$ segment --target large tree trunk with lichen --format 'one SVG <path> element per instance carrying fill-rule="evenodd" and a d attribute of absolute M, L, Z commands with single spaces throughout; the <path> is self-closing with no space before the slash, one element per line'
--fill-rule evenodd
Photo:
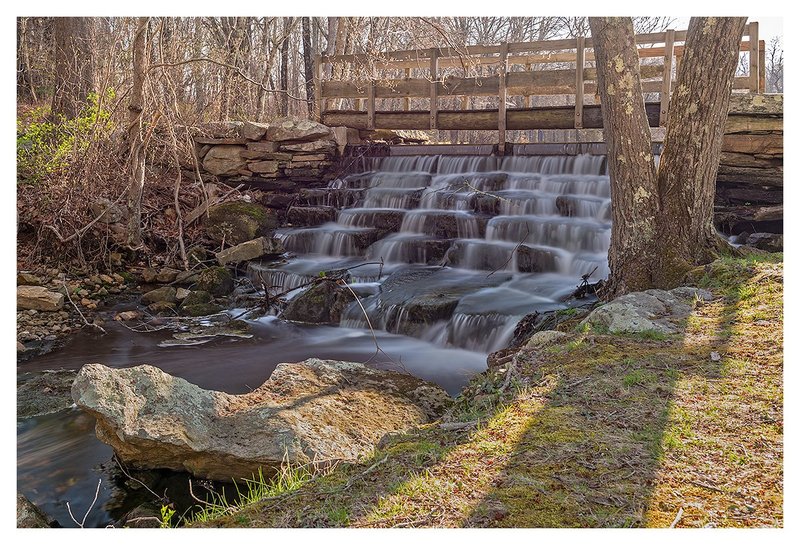
<path fill-rule="evenodd" d="M 640 79 L 639 61 L 631 18 L 590 18 L 602 108 L 604 132 L 607 149 L 612 199 L 612 232 L 609 259 L 611 274 L 608 289 L 613 294 L 646 289 L 653 286 L 653 265 L 658 255 L 656 221 L 659 214 L 656 174 L 652 153 L 651 135 L 645 110 Z"/>
<path fill-rule="evenodd" d="M 610 274 L 607 296 L 651 288 L 669 288 L 677 286 L 691 267 L 710 261 L 717 254 L 720 242 L 712 223 L 716 175 L 740 42 L 745 18 L 693 18 L 689 26 L 683 59 L 672 96 L 664 150 L 657 174 L 651 152 L 651 139 L 642 98 L 638 59 L 631 20 L 627 18 L 590 18 L 598 75 L 612 194 L 612 236 L 609 256 Z"/>
<path fill-rule="evenodd" d="M 127 198 L 130 213 L 128 228 L 128 245 L 134 249 L 141 245 L 141 204 L 145 175 L 145 146 L 142 123 L 142 114 L 144 107 L 144 80 L 146 76 L 147 48 L 147 32 L 149 19 L 141 16 L 138 20 L 133 45 L 133 78 L 128 111 L 128 139 L 130 148 L 129 159 L 129 166 L 130 179 Z"/>
<path fill-rule="evenodd" d="M 713 224 L 713 207 L 720 154 L 742 34 L 745 26 L 746 18 L 723 17 L 691 18 L 688 29 L 683 58 L 672 95 L 666 136 L 658 172 L 658 183 L 661 211 L 659 218 L 659 233 L 660 261 L 656 268 L 658 285 L 670 285 L 678 283 L 689 269 L 698 264 L 710 261 L 717 255 L 720 241 Z"/>
<path fill-rule="evenodd" d="M 86 104 L 88 95 L 94 90 L 93 78 L 94 74 L 91 44 L 92 19 L 85 17 L 56 17 L 54 21 L 53 33 L 55 42 L 54 47 L 54 92 L 51 110 L 54 116 L 70 119 L 76 118 Z"/>

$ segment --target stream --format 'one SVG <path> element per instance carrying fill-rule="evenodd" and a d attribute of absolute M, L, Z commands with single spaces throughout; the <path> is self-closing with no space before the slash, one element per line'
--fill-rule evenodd
<path fill-rule="evenodd" d="M 100 337 L 88 331 L 77 334 L 61 349 L 18 364 L 18 383 L 34 372 L 52 369 L 77 369 L 90 362 L 121 368 L 148 363 L 204 388 L 242 394 L 264 383 L 278 363 L 300 361 L 310 357 L 365 362 L 380 368 L 403 370 L 438 384 L 455 396 L 473 375 L 486 369 L 486 354 L 508 345 L 518 320 L 534 311 L 544 312 L 568 306 L 565 300 L 587 273 L 595 281 L 608 275 L 607 255 L 610 236 L 610 192 L 603 156 L 551 157 L 430 157 L 375 158 L 362 172 L 333 181 L 327 190 L 308 191 L 305 206 L 337 206 L 337 221 L 313 227 L 281 229 L 277 235 L 293 256 L 287 262 L 250 262 L 247 275 L 279 291 L 291 290 L 318 276 L 322 271 L 362 266 L 352 270 L 351 287 L 362 296 L 363 310 L 353 302 L 343 313 L 339 326 L 303 325 L 268 316 L 248 321 L 252 339 L 221 339 L 198 346 L 160 346 L 173 332 L 136 333 L 106 317 L 108 335 Z M 74 527 L 66 504 L 80 521 L 88 510 L 85 527 L 100 527 L 112 524 L 142 500 L 122 484 L 109 447 L 95 439 L 93 419 L 74 408 L 54 414 L 20 420 L 17 426 L 17 489 L 63 527 Z M 185 494 L 186 475 L 164 473 L 157 493 Z M 89 509 L 101 480 L 96 506 Z M 364 265 L 382 259 L 385 265 Z"/>

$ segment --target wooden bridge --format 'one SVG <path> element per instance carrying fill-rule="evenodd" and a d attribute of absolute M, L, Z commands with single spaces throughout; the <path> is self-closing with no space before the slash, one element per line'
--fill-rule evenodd
<path fill-rule="evenodd" d="M 395 51 L 375 54 L 327 55 L 317 57 L 315 78 L 318 91 L 316 109 L 318 120 L 329 126 L 345 126 L 359 129 L 472 130 L 497 130 L 500 154 L 504 151 L 507 130 L 602 128 L 602 122 L 592 39 L 580 37 L 568 39 Z M 665 126 L 669 113 L 671 91 L 684 51 L 686 30 L 667 30 L 663 32 L 637 35 L 643 89 L 649 123 L 652 127 Z M 750 22 L 746 28 L 739 50 L 749 54 L 749 74 L 734 79 L 734 90 L 750 93 L 763 93 L 765 89 L 765 42 L 758 39 L 758 22 Z"/>

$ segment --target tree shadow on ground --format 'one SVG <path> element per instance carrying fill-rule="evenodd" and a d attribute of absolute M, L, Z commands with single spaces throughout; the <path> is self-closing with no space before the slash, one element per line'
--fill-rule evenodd
<path fill-rule="evenodd" d="M 613 335 L 574 331 L 551 348 L 524 351 L 517 363 L 521 374 L 511 397 L 502 397 L 503 369 L 493 368 L 473 380 L 468 391 L 458 402 L 449 420 L 464 423 L 449 427 L 436 424 L 385 439 L 372 456 L 358 464 L 344 464 L 291 493 L 267 499 L 210 522 L 208 526 L 299 527 L 328 526 L 383 527 L 421 527 L 499 526 L 514 527 L 589 527 L 668 526 L 684 511 L 682 522 L 703 525 L 702 509 L 693 508 L 693 494 L 712 493 L 727 500 L 729 494 L 739 494 L 725 475 L 742 476 L 742 468 L 712 457 L 691 468 L 681 457 L 696 450 L 707 452 L 720 446 L 715 441 L 743 434 L 749 420 L 733 426 L 729 419 L 749 407 L 738 388 L 744 375 L 737 372 L 743 333 L 756 322 L 757 314 L 741 312 L 743 299 L 758 300 L 758 267 L 744 263 L 728 278 L 717 278 L 730 271 L 708 269 L 700 282 L 717 289 L 715 300 L 698 308 L 684 323 L 685 334 L 666 337 L 657 334 Z M 781 428 L 766 452 L 750 442 L 743 446 L 773 474 L 781 459 Z M 757 508 L 770 513 L 754 522 L 748 518 L 741 525 L 776 522 L 782 499 L 781 489 Z M 671 475 L 672 465 L 680 469 L 677 497 L 669 498 L 657 486 Z M 782 405 L 769 399 L 755 409 L 771 416 L 781 420 Z M 756 353 L 775 340 L 757 333 L 746 354 Z M 712 406 L 718 389 L 737 406 L 735 411 Z M 774 330 L 783 317 L 765 316 L 763 327 Z M 685 387 L 694 381 L 706 394 Z M 735 525 L 735 519 L 727 518 L 720 525 Z M 774 349 L 782 355 L 782 339 Z"/>
<path fill-rule="evenodd" d="M 730 381 L 743 383 L 731 367 L 741 343 L 741 326 L 753 321 L 751 316 L 743 316 L 742 302 L 758 294 L 757 268 L 741 268 L 736 284 L 730 285 L 722 296 L 696 310 L 683 325 L 685 332 L 680 338 L 657 339 L 652 336 L 588 336 L 579 347 L 569 343 L 563 353 L 553 352 L 549 358 L 540 353 L 529 359 L 525 373 L 536 387 L 522 391 L 515 405 L 526 413 L 523 433 L 501 470 L 495 474 L 491 489 L 465 520 L 464 526 L 549 527 L 611 527 L 725 524 L 734 526 L 748 521 L 735 515 L 757 510 L 739 489 L 738 474 L 747 473 L 757 482 L 760 476 L 738 466 L 733 458 L 719 455 L 737 441 L 745 442 L 746 426 L 739 417 L 748 394 L 731 388 Z M 742 396 L 738 405 L 716 406 L 713 399 Z M 781 510 L 779 501 L 763 501 L 762 511 Z M 673 493 L 654 492 L 659 483 L 667 480 Z M 760 520 L 775 523 L 774 513 L 761 512 Z M 727 513 L 716 513 L 717 504 L 724 504 Z M 758 446 L 740 447 L 754 455 Z M 766 416 L 769 407 L 752 407 Z M 780 316 L 771 326 L 780 329 Z M 556 384 L 542 393 L 545 384 Z M 770 344 L 767 335 L 761 344 Z"/>

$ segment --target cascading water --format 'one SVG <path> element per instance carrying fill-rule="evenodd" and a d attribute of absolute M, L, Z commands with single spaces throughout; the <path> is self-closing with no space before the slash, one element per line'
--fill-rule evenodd
<path fill-rule="evenodd" d="M 591 280 L 606 276 L 610 226 L 609 179 L 602 174 L 604 157 L 430 157 L 376 158 L 368 171 L 335 180 L 328 189 L 305 190 L 306 205 L 340 208 L 336 222 L 308 228 L 283 229 L 279 236 L 294 257 L 281 264 L 251 262 L 250 271 L 257 285 L 269 285 L 274 292 L 292 289 L 294 294 L 322 271 L 360 266 L 351 270 L 351 288 L 364 298 L 344 311 L 339 327 L 290 323 L 269 315 L 249 322 L 254 338 L 189 347 L 162 348 L 161 341 L 172 338 L 170 331 L 137 334 L 109 318 L 105 337 L 79 337 L 68 350 L 50 353 L 24 365 L 26 371 L 62 368 L 76 369 L 90 361 L 121 367 L 150 363 L 202 387 L 234 393 L 247 392 L 265 380 L 277 364 L 316 357 L 365 362 L 395 369 L 398 362 L 409 372 L 457 394 L 472 375 L 486 368 L 485 353 L 506 346 L 519 319 L 530 312 L 558 309 L 580 281 L 580 276 L 597 268 Z M 109 448 L 95 439 L 93 420 L 75 409 L 25 420 L 18 425 L 18 489 L 63 525 L 74 526 L 65 505 L 69 502 L 74 513 L 88 513 L 86 526 L 105 526 L 128 512 L 126 495 L 139 493 L 117 485 Z M 168 484 L 171 498 L 189 481 L 181 474 Z M 92 508 L 99 478 L 102 482 L 96 507 Z"/>
<path fill-rule="evenodd" d="M 287 249 L 297 255 L 285 265 L 251 264 L 251 273 L 258 273 L 267 284 L 289 290 L 309 281 L 325 270 L 338 269 L 383 260 L 386 266 L 369 265 L 353 270 L 353 283 L 369 296 L 345 309 L 340 326 L 347 328 L 375 328 L 419 338 L 439 345 L 486 353 L 506 346 L 518 321 L 527 313 L 560 308 L 587 272 L 593 281 L 608 276 L 607 256 L 610 240 L 610 186 L 603 155 L 525 157 L 445 156 L 391 157 L 373 159 L 369 170 L 333 181 L 328 189 L 338 202 L 356 203 L 339 211 L 337 221 L 312 228 L 285 229 L 280 235 Z M 310 205 L 334 200 L 316 195 Z"/>

